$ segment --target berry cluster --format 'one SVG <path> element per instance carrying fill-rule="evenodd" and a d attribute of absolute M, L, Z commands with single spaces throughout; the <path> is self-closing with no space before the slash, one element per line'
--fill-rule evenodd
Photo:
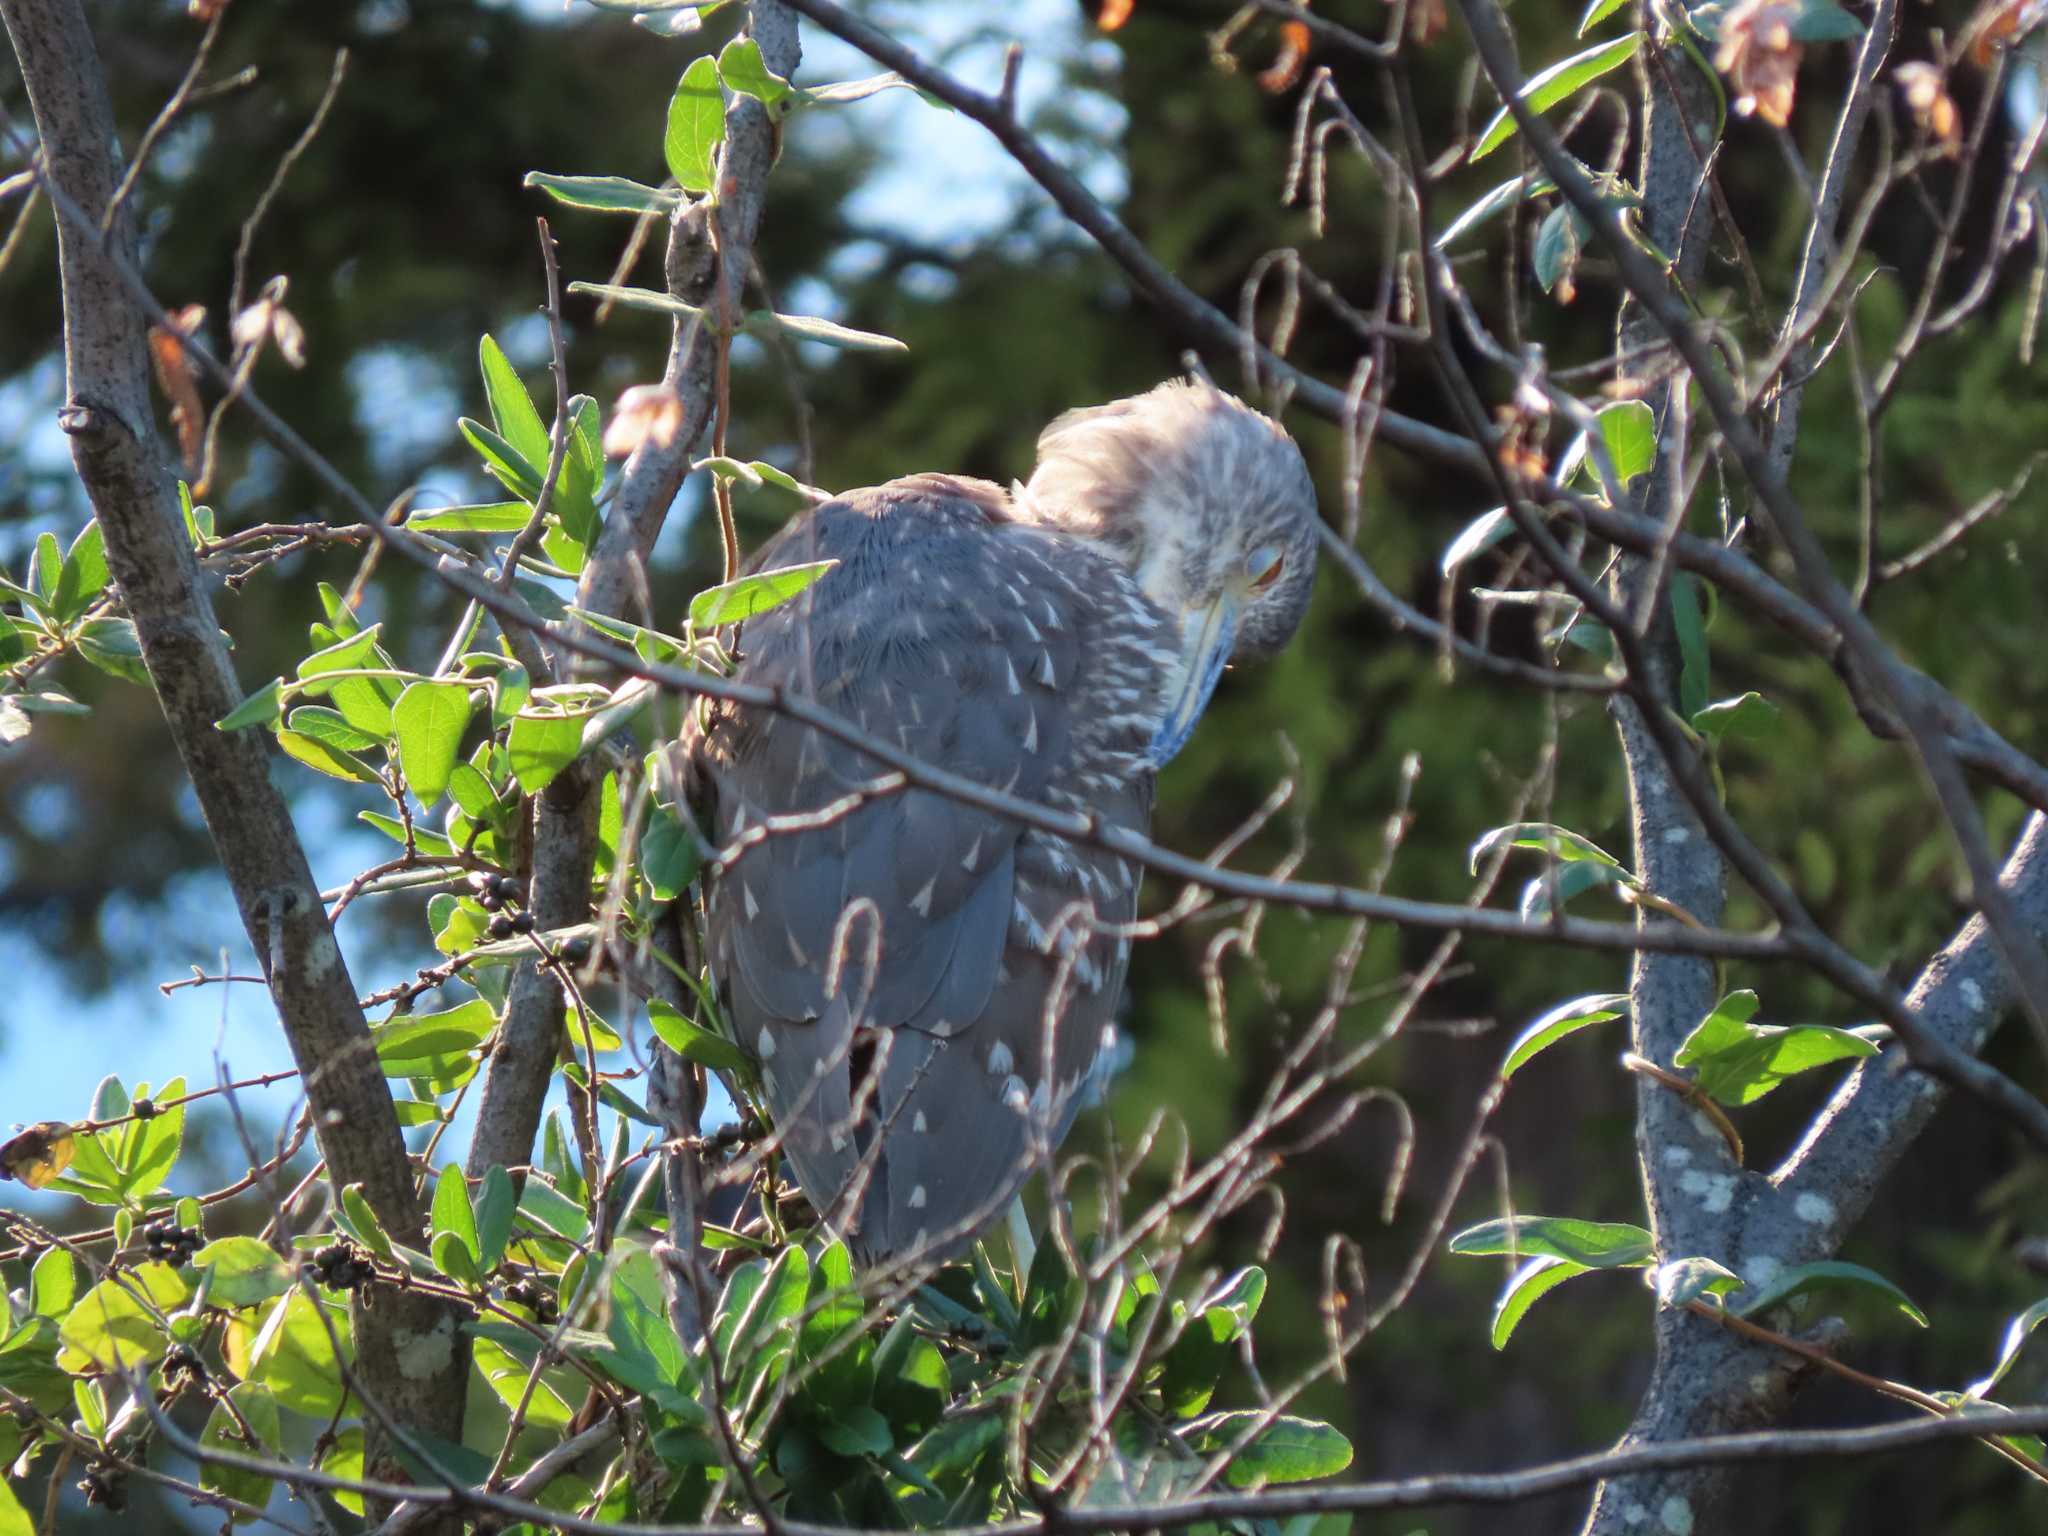
<path fill-rule="evenodd" d="M 491 938 L 502 941 L 515 935 L 531 932 L 535 925 L 530 911 L 525 909 L 526 891 L 519 882 L 507 876 L 472 872 L 468 877 L 468 883 L 476 901 L 485 911 L 494 914 L 488 928 Z M 519 909 L 514 911 L 504 910 L 509 906 Z"/>
<path fill-rule="evenodd" d="M 120 1513 L 125 1509 L 127 1501 L 126 1478 L 118 1467 L 95 1467 L 87 1473 L 76 1486 L 83 1493 L 87 1506 L 101 1506 L 113 1513 Z"/>
<path fill-rule="evenodd" d="M 315 1252 L 311 1264 L 315 1281 L 329 1289 L 353 1291 L 369 1283 L 376 1275 L 369 1255 L 350 1242 L 340 1241 L 328 1245 Z"/>
<path fill-rule="evenodd" d="M 164 1218 L 144 1228 L 143 1235 L 148 1258 L 176 1265 L 184 1265 L 204 1243 L 203 1235 L 195 1228 L 179 1227 L 172 1218 Z"/>
<path fill-rule="evenodd" d="M 551 1325 L 559 1319 L 558 1302 L 552 1290 L 530 1277 L 520 1279 L 505 1287 L 505 1299 L 526 1307 L 533 1313 L 535 1321 L 543 1325 Z"/>

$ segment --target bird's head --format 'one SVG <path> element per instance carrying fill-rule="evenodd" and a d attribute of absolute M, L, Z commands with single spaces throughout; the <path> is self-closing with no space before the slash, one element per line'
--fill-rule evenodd
<path fill-rule="evenodd" d="M 1020 499 L 1035 519 L 1097 543 L 1129 567 L 1143 593 L 1181 624 L 1181 653 L 1152 757 L 1162 764 L 1183 746 L 1228 660 L 1272 655 L 1290 639 L 1308 605 L 1317 551 L 1317 513 L 1313 487 L 1301 452 L 1277 423 L 1203 380 L 1171 380 L 1140 396 L 1067 412 L 1041 433 L 1037 466 Z"/>

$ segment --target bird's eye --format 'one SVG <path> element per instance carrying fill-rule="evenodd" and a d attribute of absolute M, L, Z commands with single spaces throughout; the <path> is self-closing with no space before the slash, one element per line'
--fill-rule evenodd
<path fill-rule="evenodd" d="M 1254 550 L 1247 556 L 1245 567 L 1248 581 L 1252 591 L 1263 591 L 1268 589 L 1279 579 L 1284 567 L 1284 551 L 1277 546 L 1267 545 Z"/>

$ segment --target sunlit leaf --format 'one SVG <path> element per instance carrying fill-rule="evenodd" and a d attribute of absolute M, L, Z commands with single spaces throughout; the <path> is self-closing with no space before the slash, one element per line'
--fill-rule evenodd
<path fill-rule="evenodd" d="M 1504 1349 L 1525 1315 L 1542 1296 L 1573 1277 L 1591 1272 L 1589 1266 L 1556 1256 L 1541 1255 L 1529 1260 L 1516 1271 L 1496 1303 L 1489 1331 L 1490 1344 L 1497 1351 Z"/>
<path fill-rule="evenodd" d="M 1755 992 L 1744 990 L 1727 995 L 1687 1037 L 1674 1056 L 1674 1065 L 1695 1068 L 1698 1088 L 1723 1104 L 1744 1105 L 1764 1097 L 1794 1075 L 1839 1061 L 1878 1055 L 1877 1043 L 1853 1031 L 1827 1026 L 1764 1026 L 1750 1022 L 1759 1005 Z"/>
<path fill-rule="evenodd" d="M 67 1370 L 77 1372 L 91 1365 L 103 1370 L 120 1371 L 157 1362 L 167 1352 L 171 1339 L 161 1318 L 190 1299 L 190 1287 L 170 1265 L 153 1261 L 135 1266 L 94 1286 L 61 1321 L 59 1332 L 63 1347 L 57 1362 Z"/>
<path fill-rule="evenodd" d="M 796 564 L 750 575 L 699 592 L 691 601 L 689 612 L 691 627 L 701 630 L 741 621 L 787 602 L 837 566 L 836 559 Z"/>
<path fill-rule="evenodd" d="M 757 99 L 768 109 L 771 117 L 780 118 L 788 109 L 793 90 L 789 82 L 766 68 L 758 43 L 750 38 L 736 38 L 723 49 L 717 60 L 717 74 L 728 89 Z"/>
<path fill-rule="evenodd" d="M 1586 85 L 1617 68 L 1635 53 L 1643 40 L 1640 32 L 1631 32 L 1625 36 L 1584 50 L 1543 70 L 1526 81 L 1520 95 L 1531 111 L 1540 113 L 1568 98 Z M 1519 130 L 1509 109 L 1504 105 L 1484 129 L 1469 158 L 1474 161 L 1489 155 Z"/>
<path fill-rule="evenodd" d="M 215 1240 L 194 1254 L 191 1263 L 195 1269 L 210 1273 L 208 1302 L 231 1307 L 250 1305 L 280 1296 L 293 1285 L 292 1267 L 266 1244 L 253 1237 L 236 1235 Z"/>
<path fill-rule="evenodd" d="M 704 194 L 712 189 L 715 155 L 725 131 L 723 95 L 719 83 L 718 62 L 708 55 L 694 60 L 682 75 L 669 106 L 663 144 L 666 163 L 670 173 L 683 188 Z"/>
<path fill-rule="evenodd" d="M 675 190 L 650 187 L 617 176 L 587 176 L 557 175 L 534 171 L 525 176 L 523 185 L 540 189 L 562 204 L 584 210 L 633 214 L 651 213 L 669 214 L 681 203 Z"/>
<path fill-rule="evenodd" d="M 201 1434 L 201 1447 L 206 1450 L 259 1459 L 275 1458 L 280 1452 L 280 1423 L 277 1399 L 267 1387 L 244 1381 L 230 1388 L 224 1401 L 217 1402 Z M 267 1504 L 274 1480 L 263 1473 L 223 1466 L 201 1459 L 199 1476 L 202 1486 L 260 1510 Z M 236 1513 L 231 1516 L 233 1524 L 246 1524 L 257 1516 Z"/>
<path fill-rule="evenodd" d="M 1863 1266 L 1836 1260 L 1824 1260 L 1788 1267 L 1752 1293 L 1746 1289 L 1739 1297 L 1739 1315 L 1752 1318 L 1799 1295 L 1818 1288 L 1845 1286 L 1876 1291 L 1892 1302 L 1894 1306 L 1921 1327 L 1929 1326 L 1927 1318 L 1897 1285 L 1879 1273 Z"/>
<path fill-rule="evenodd" d="M 1591 1025 L 1624 1016 L 1630 1000 L 1626 994 L 1595 994 L 1576 998 L 1558 1005 L 1537 1018 L 1516 1037 L 1501 1068 L 1502 1080 L 1508 1079 L 1530 1060 L 1556 1042 Z"/>
<path fill-rule="evenodd" d="M 2048 1297 L 2030 1306 L 2010 1321 L 2003 1337 L 1998 1357 L 1991 1372 L 1965 1389 L 1963 1396 L 1973 1399 L 1981 1399 L 1995 1389 L 2012 1367 L 2029 1336 L 2048 1316 Z"/>
<path fill-rule="evenodd" d="M 1354 1453 L 1348 1440 L 1331 1425 L 1288 1415 L 1274 1416 L 1231 1460 L 1224 1474 L 1232 1487 L 1298 1482 L 1332 1476 L 1349 1466 Z M 1216 1414 L 1185 1433 L 1188 1441 L 1205 1455 L 1223 1449 L 1267 1416 L 1261 1411 L 1248 1410 Z"/>
<path fill-rule="evenodd" d="M 439 682 L 415 682 L 408 685 L 392 710 L 393 729 L 406 782 L 424 805 L 430 805 L 441 796 L 458 761 L 461 741 L 472 714 L 471 694 L 465 685 Z"/>
<path fill-rule="evenodd" d="M 1467 1256 L 1516 1255 L 1520 1257 L 1547 1256 L 1567 1259 L 1591 1268 L 1639 1267 L 1648 1263 L 1654 1252 L 1654 1240 L 1648 1231 L 1632 1224 L 1595 1222 L 1578 1218 L 1522 1216 L 1486 1221 L 1454 1235 L 1447 1246 L 1448 1253 Z"/>

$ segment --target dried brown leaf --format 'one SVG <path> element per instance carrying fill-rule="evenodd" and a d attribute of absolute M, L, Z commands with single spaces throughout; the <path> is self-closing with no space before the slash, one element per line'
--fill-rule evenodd
<path fill-rule="evenodd" d="M 180 340 L 195 334 L 205 320 L 206 310 L 202 305 L 189 305 L 170 313 L 171 328 L 151 326 L 147 343 L 157 381 L 170 404 L 171 420 L 178 440 L 181 459 L 188 474 L 196 476 L 200 467 L 205 415 L 190 359 Z"/>
<path fill-rule="evenodd" d="M 1269 93 L 1278 94 L 1293 87 L 1301 77 L 1311 45 L 1311 34 L 1306 24 L 1290 20 L 1282 24 L 1280 50 L 1273 63 L 1256 77 L 1258 85 Z"/>
<path fill-rule="evenodd" d="M 1948 91 L 1945 77 L 1937 66 L 1923 61 L 1911 61 L 1900 65 L 1894 71 L 1894 77 L 1910 110 L 1923 130 L 1953 151 L 1959 147 L 1961 136 L 1960 113 Z"/>
<path fill-rule="evenodd" d="M 1804 51 L 1793 32 L 1801 7 L 1778 0 L 1743 0 L 1722 19 L 1716 67 L 1727 76 L 1736 93 L 1735 110 L 1742 115 L 1752 114 L 1777 127 L 1787 126 L 1794 103 L 1797 71 Z"/>

